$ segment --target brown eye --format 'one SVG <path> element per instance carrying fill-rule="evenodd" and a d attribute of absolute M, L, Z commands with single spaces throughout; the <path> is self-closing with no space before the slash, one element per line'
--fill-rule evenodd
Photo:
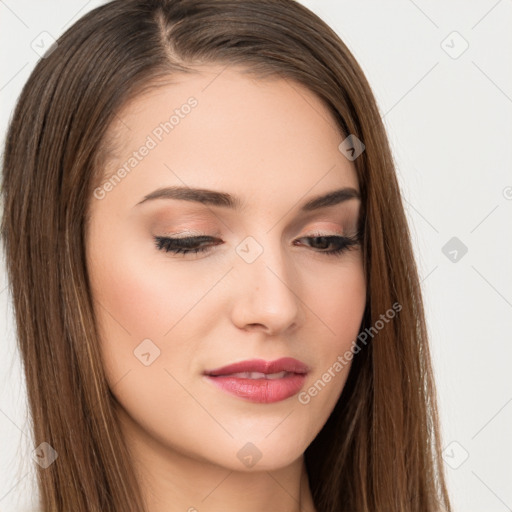
<path fill-rule="evenodd" d="M 358 236 L 351 237 L 341 236 L 330 236 L 318 235 L 320 236 L 304 237 L 302 238 L 309 241 L 314 241 L 313 244 L 307 244 L 312 245 L 320 246 L 319 250 L 317 251 L 328 255 L 340 255 L 352 247 L 359 245 L 360 241 Z M 329 250 L 323 250 L 326 248 L 326 247 L 334 246 L 334 248 Z"/>

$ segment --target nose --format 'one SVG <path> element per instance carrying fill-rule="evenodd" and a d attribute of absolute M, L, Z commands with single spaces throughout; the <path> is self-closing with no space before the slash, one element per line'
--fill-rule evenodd
<path fill-rule="evenodd" d="M 242 257 L 237 258 L 233 275 L 235 281 L 233 301 L 232 320 L 237 327 L 244 330 L 260 330 L 270 335 L 276 335 L 284 333 L 298 327 L 303 309 L 303 300 L 300 296 L 300 277 L 295 271 L 292 262 L 283 255 L 283 250 L 278 242 L 272 248 L 268 243 L 256 259 L 250 263 Z"/>

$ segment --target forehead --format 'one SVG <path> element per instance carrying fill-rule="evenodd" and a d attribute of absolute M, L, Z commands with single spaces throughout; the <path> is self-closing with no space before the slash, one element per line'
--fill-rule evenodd
<path fill-rule="evenodd" d="M 105 180 L 123 166 L 129 170 L 131 184 L 142 191 L 149 183 L 181 181 L 180 185 L 210 184 L 216 189 L 228 183 L 238 188 L 245 186 L 250 182 L 264 186 L 269 190 L 286 189 L 301 195 L 321 180 L 325 181 L 325 187 L 343 185 L 359 189 L 354 166 L 337 149 L 344 137 L 330 111 L 319 97 L 304 86 L 288 78 L 272 76 L 262 79 L 230 66 L 210 65 L 195 68 L 193 73 L 173 75 L 167 84 L 154 88 L 130 101 L 115 117 L 108 134 L 114 149 L 104 170 Z"/>

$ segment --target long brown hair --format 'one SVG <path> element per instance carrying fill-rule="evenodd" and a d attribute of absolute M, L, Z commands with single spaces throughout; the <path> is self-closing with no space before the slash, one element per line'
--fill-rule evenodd
<path fill-rule="evenodd" d="M 397 302 L 401 311 L 355 354 L 346 385 L 330 418 L 305 453 L 308 476 L 316 508 L 320 512 L 436 512 L 450 508 L 443 470 L 437 407 L 419 279 L 388 139 L 372 92 L 359 65 L 337 34 L 307 8 L 292 0 L 114 0 L 87 13 L 59 38 L 56 47 L 39 61 L 21 93 L 7 134 L 2 177 L 3 218 L 1 227 L 9 279 L 16 316 L 17 337 L 25 371 L 35 447 L 46 441 L 59 454 L 55 462 L 45 469 L 37 467 L 42 512 L 121 512 L 146 510 L 114 412 L 113 400 L 103 371 L 85 257 L 87 214 L 94 188 L 99 183 L 108 149 L 104 134 L 118 111 L 133 97 L 172 78 L 173 72 L 190 70 L 196 62 L 237 65 L 260 77 L 276 76 L 305 85 L 327 105 L 337 122 L 342 140 L 351 133 L 363 142 L 366 150 L 354 161 L 362 195 L 363 252 L 368 301 L 360 331 L 373 328 L 381 315 Z"/>

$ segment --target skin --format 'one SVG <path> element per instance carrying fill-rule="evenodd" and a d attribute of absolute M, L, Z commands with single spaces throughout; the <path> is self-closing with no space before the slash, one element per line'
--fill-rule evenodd
<path fill-rule="evenodd" d="M 194 73 L 174 76 L 174 82 L 137 97 L 119 113 L 109 133 L 116 136 L 118 147 L 104 174 L 109 177 L 140 147 L 155 128 L 193 95 L 198 103 L 103 199 L 92 198 L 87 236 L 87 262 L 100 334 L 103 362 L 109 385 L 118 401 L 117 412 L 150 512 L 199 511 L 226 512 L 243 509 L 247 511 L 315 511 L 306 475 L 303 453 L 329 418 L 347 379 L 350 362 L 305 405 L 296 396 L 271 404 L 253 403 L 222 391 L 202 376 L 205 370 L 253 358 L 272 360 L 289 355 L 310 366 L 304 390 L 310 388 L 351 345 L 361 324 L 366 297 L 361 247 L 357 246 L 339 255 L 323 254 L 321 245 L 305 238 L 320 230 L 325 235 L 354 235 L 361 202 L 357 198 L 304 215 L 298 209 L 308 199 L 345 186 L 360 190 L 354 165 L 337 149 L 342 138 L 329 111 L 310 90 L 287 79 L 255 79 L 230 66 L 204 65 Z M 241 211 L 175 199 L 158 199 L 136 204 L 156 188 L 174 185 L 208 188 L 239 196 L 247 206 Z M 186 255 L 158 251 L 152 236 L 186 236 L 209 235 L 224 241 L 221 245 L 210 245 L 210 252 Z M 235 250 L 250 235 L 264 251 L 250 264 Z M 252 468 L 243 464 L 236 453 L 250 441 L 262 456 Z M 161 354 L 146 367 L 133 353 L 145 338 L 152 340 L 145 350 L 154 358 L 157 346 Z"/>

